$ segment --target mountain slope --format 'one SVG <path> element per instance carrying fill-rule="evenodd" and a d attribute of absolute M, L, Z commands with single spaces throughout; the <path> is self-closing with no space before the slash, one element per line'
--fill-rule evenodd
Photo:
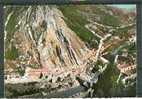
<path fill-rule="evenodd" d="M 126 12 L 120 9 L 111 7 L 104 5 L 50 5 L 46 6 L 22 6 L 24 7 L 15 6 L 11 7 L 6 5 L 5 12 L 5 69 L 6 79 L 5 81 L 8 86 L 6 86 L 6 91 L 12 93 L 7 95 L 12 96 L 16 95 L 15 91 L 20 95 L 26 95 L 28 89 L 34 94 L 39 93 L 43 95 L 51 91 L 58 91 L 68 89 L 74 87 L 78 85 L 82 85 L 86 87 L 93 90 L 95 89 L 94 96 L 118 96 L 131 95 L 125 90 L 126 86 L 130 92 L 134 92 L 135 80 L 136 66 L 136 35 L 136 28 L 135 17 L 136 17 L 134 12 Z M 17 90 L 22 90 L 18 88 L 15 90 L 15 86 L 20 85 L 24 86 L 25 82 L 27 89 L 19 92 Z M 32 81 L 38 83 L 37 85 L 29 86 Z M 119 77 L 119 74 L 122 74 L 122 77 Z M 86 82 L 85 86 L 83 82 Z M 11 83 L 13 85 L 11 88 Z M 33 89 L 31 88 L 37 86 Z"/>

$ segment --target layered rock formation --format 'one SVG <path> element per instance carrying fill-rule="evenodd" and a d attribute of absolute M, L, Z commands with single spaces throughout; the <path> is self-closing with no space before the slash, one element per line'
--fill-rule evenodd
<path fill-rule="evenodd" d="M 120 8 L 113 11 L 113 8 L 105 6 L 87 6 L 83 5 L 77 6 L 63 6 L 47 5 L 49 6 L 44 6 L 12 7 L 6 8 L 6 12 L 5 33 L 5 55 L 6 93 L 8 97 L 17 97 L 21 96 L 26 97 L 30 96 L 31 97 L 39 95 L 44 96 L 48 96 L 50 92 L 66 90 L 79 85 L 84 88 L 89 89 L 90 96 L 110 96 L 112 89 L 121 88 L 123 90 L 120 81 L 120 86 L 116 85 L 116 81 L 118 77 L 119 73 L 122 73 L 123 75 L 121 80 L 134 78 L 134 81 L 136 76 L 129 78 L 135 73 L 136 65 L 136 60 L 135 41 L 136 43 L 135 34 L 135 23 L 134 16 L 131 16 L 127 13 L 121 15 L 113 12 L 119 12 Z M 122 21 L 121 18 L 125 17 L 126 14 L 131 20 Z M 16 86 L 26 87 L 25 91 L 18 87 L 16 90 Z M 30 85 L 31 83 L 35 83 L 31 86 Z M 104 93 L 105 89 L 108 91 Z M 16 91 L 17 95 L 14 93 Z"/>
<path fill-rule="evenodd" d="M 69 29 L 63 19 L 64 17 L 60 11 L 55 7 L 43 6 L 45 7 L 38 7 L 35 9 L 31 7 L 30 7 L 20 15 L 18 16 L 19 22 L 16 26 L 16 27 L 20 27 L 19 28 L 14 35 L 13 42 L 16 47 L 20 52 L 21 55 L 29 57 L 28 58 L 28 64 L 30 64 L 34 63 L 40 65 L 38 66 L 44 69 L 47 69 L 47 71 L 45 70 L 42 72 L 47 72 L 52 70 L 53 69 L 61 67 L 67 67 L 78 66 L 82 64 L 83 62 L 82 58 L 87 51 L 88 50 L 84 43 L 80 39 L 71 29 Z"/>

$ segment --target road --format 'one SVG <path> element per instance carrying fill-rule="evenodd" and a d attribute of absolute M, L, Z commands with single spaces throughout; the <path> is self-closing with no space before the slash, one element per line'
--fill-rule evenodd
<path fill-rule="evenodd" d="M 76 86 L 78 87 L 71 88 L 67 90 L 56 92 L 55 92 L 48 94 L 42 95 L 44 94 L 38 93 L 30 95 L 26 95 L 18 97 L 20 98 L 27 98 L 25 97 L 31 98 L 35 97 L 38 98 L 38 97 L 42 98 L 40 97 L 45 98 L 66 98 L 75 94 L 79 93 L 86 90 L 85 89 L 83 86 Z M 48 92 L 47 91 L 47 93 L 48 93 Z"/>

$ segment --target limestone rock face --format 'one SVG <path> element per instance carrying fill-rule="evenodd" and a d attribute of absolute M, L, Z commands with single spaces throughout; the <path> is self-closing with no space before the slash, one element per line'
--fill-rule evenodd
<path fill-rule="evenodd" d="M 136 96 L 135 95 L 135 88 L 128 87 L 131 88 L 127 90 L 126 87 L 130 86 L 135 87 L 136 77 L 136 20 L 136 16 L 133 10 L 131 14 L 125 12 L 121 9 L 105 5 L 45 5 L 47 6 L 41 5 L 43 6 L 4 6 L 5 16 L 5 30 L 4 28 L 5 35 L 4 39 L 5 47 L 5 85 L 6 93 L 5 91 L 7 97 L 44 97 L 49 96 L 58 97 L 62 97 L 61 91 L 65 92 L 63 96 L 72 97 L 101 97 L 120 96 L 127 92 L 129 94 L 124 96 Z M 71 92 L 73 92 L 71 96 Z M 133 95 L 130 93 L 134 93 Z M 134 90 L 131 92 L 129 91 Z"/>
<path fill-rule="evenodd" d="M 33 63 L 38 64 L 40 68 L 41 67 L 50 70 L 55 69 L 53 68 L 64 67 L 62 66 L 69 67 L 74 66 L 81 65 L 83 61 L 82 59 L 87 51 L 88 50 L 83 41 L 81 41 L 79 37 L 67 26 L 63 19 L 64 17 L 60 10 L 59 10 L 54 6 L 51 7 L 47 6 L 42 6 L 34 8 L 33 7 L 29 7 L 28 9 L 18 16 L 19 23 L 16 26 L 20 28 L 15 32 L 14 37 L 14 41 L 13 41 L 20 52 L 25 56 L 27 55 L 29 58 L 29 64 Z"/>

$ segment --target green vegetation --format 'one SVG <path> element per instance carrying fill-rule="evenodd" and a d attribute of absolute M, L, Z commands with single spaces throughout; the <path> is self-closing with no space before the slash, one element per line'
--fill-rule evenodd
<path fill-rule="evenodd" d="M 97 95 L 97 97 L 105 97 L 116 96 L 114 97 L 119 96 L 117 97 L 122 96 L 135 96 L 135 92 L 136 88 L 133 86 L 126 88 L 124 86 L 121 82 L 119 83 L 116 82 L 119 75 L 119 73 L 118 69 L 117 69 L 115 64 L 112 62 L 108 65 L 108 67 L 102 75 L 100 75 L 98 83 L 95 85 L 94 86 L 95 91 L 95 95 Z M 113 57 L 109 57 L 111 58 L 112 61 L 113 59 Z"/>
<path fill-rule="evenodd" d="M 17 29 L 15 27 L 18 22 L 17 18 L 19 17 L 17 17 L 19 14 L 20 13 L 27 9 L 27 7 L 21 7 L 23 8 L 16 6 L 18 7 L 9 7 L 9 9 L 5 9 L 5 15 L 4 20 L 5 22 L 8 21 L 5 27 L 6 32 L 7 32 L 5 44 L 5 49 L 6 47 L 5 52 L 5 58 L 11 60 L 15 60 L 18 56 L 18 49 L 14 48 L 16 47 L 12 45 L 11 40 L 12 39 L 14 34 Z M 7 19 L 9 15 L 9 20 L 7 20 Z"/>
<path fill-rule="evenodd" d="M 6 15 L 5 14 L 6 18 L 11 14 L 11 18 L 10 16 L 7 24 L 5 27 L 5 29 L 7 33 L 6 38 L 7 36 L 6 40 L 6 44 L 7 46 L 10 42 L 10 41 L 14 34 L 15 30 L 15 26 L 17 22 L 16 17 L 17 19 L 17 15 L 15 10 L 13 11 L 11 11 L 12 7 L 11 9 L 7 10 L 7 14 Z M 4 20 L 7 21 L 7 19 Z"/>
<path fill-rule="evenodd" d="M 64 16 L 64 20 L 71 29 L 84 41 L 92 48 L 97 46 L 98 45 L 97 43 L 98 41 L 99 43 L 99 38 L 93 35 L 92 32 L 90 32 L 86 27 L 85 29 L 85 25 L 89 23 L 87 19 L 88 18 L 84 16 L 80 13 L 83 12 L 88 13 L 88 16 L 90 12 L 99 16 L 100 16 L 100 21 L 96 20 L 94 20 L 102 24 L 111 26 L 116 27 L 116 26 L 120 26 L 120 20 L 117 16 L 111 15 L 107 13 L 103 10 L 102 11 L 101 5 L 99 6 L 94 6 L 96 7 L 93 6 L 89 8 L 89 11 L 85 5 L 80 6 L 68 5 L 60 5 L 62 6 L 58 6 L 58 7 L 62 12 Z M 104 6 L 103 9 L 105 9 Z M 96 41 L 94 40 L 97 40 L 97 42 Z"/>
<path fill-rule="evenodd" d="M 98 21 L 99 23 L 110 26 L 117 27 L 115 26 L 120 26 L 120 20 L 117 16 L 113 15 L 111 15 L 99 9 L 102 9 L 97 7 L 96 6 L 96 11 L 95 9 L 94 13 L 99 15 L 100 17 L 100 21 Z"/>
<path fill-rule="evenodd" d="M 106 10 L 101 10 L 102 6 L 98 7 L 95 7 L 98 9 L 94 11 L 97 11 L 97 13 L 101 18 L 100 23 L 102 23 L 102 24 L 115 27 L 120 26 L 121 22 L 121 18 L 115 15 L 111 15 L 111 14 L 104 12 L 107 11 L 107 12 L 111 11 L 111 7 L 110 9 L 108 6 L 104 6 L 103 4 L 103 9 L 104 9 Z"/>
<path fill-rule="evenodd" d="M 18 67 L 16 68 L 17 72 L 17 74 L 18 72 L 20 76 L 24 76 L 25 72 L 25 70 L 20 67 Z"/>
<path fill-rule="evenodd" d="M 121 17 L 120 17 L 116 15 L 111 15 L 106 9 L 108 8 L 105 6 L 83 6 L 65 5 L 61 5 L 57 7 L 59 8 L 57 9 L 61 10 L 64 16 L 64 20 L 70 29 L 76 33 L 76 35 L 80 37 L 86 44 L 87 45 L 88 44 L 90 48 L 97 48 L 99 43 L 100 39 L 92 34 L 86 27 L 85 29 L 85 25 L 89 23 L 87 18 L 88 16 L 90 17 L 97 22 L 102 24 L 111 26 L 115 28 L 121 25 Z M 120 42 L 119 45 L 117 45 L 113 47 L 107 48 L 103 54 L 108 51 L 108 53 L 105 58 L 110 62 L 107 68 L 103 73 L 103 74 L 99 76 L 99 80 L 98 81 L 93 87 L 95 91 L 96 92 L 94 92 L 97 97 L 101 97 L 120 96 L 135 96 L 135 86 L 127 88 L 126 89 L 121 82 L 121 80 L 119 84 L 116 82 L 120 72 L 117 68 L 116 64 L 114 62 L 115 55 L 121 55 L 124 51 L 125 48 L 131 56 L 137 57 L 136 56 L 136 44 L 134 43 L 130 44 L 128 43 L 129 35 L 128 30 L 132 28 L 133 27 L 125 27 L 127 28 L 122 28 L 115 31 L 114 32 L 113 36 L 118 36 L 121 38 L 125 38 L 124 41 Z M 11 39 L 12 39 L 14 34 L 18 29 L 15 28 L 17 21 L 17 17 L 19 13 L 27 9 L 26 7 L 16 7 L 6 10 L 6 14 L 5 18 L 7 18 L 10 13 L 12 13 L 7 25 L 6 24 L 5 29 L 7 33 L 6 44 L 5 42 L 6 47 L 5 54 L 5 58 L 9 60 L 16 60 L 18 58 L 19 54 L 18 49 L 12 44 Z M 31 90 L 30 88 L 24 91 L 11 90 L 12 93 L 14 91 L 13 96 L 28 94 L 33 94 L 37 92 L 41 92 L 41 90 L 37 89 L 31 84 Z M 17 74 L 18 72 L 22 77 L 25 73 L 25 69 L 22 63 L 18 67 L 15 63 L 16 69 L 15 68 Z M 36 69 L 38 69 L 40 65 L 36 64 L 26 64 L 26 66 Z M 97 61 L 97 63 L 93 63 L 95 67 L 100 66 L 104 66 L 104 64 L 100 62 L 102 61 Z M 112 43 L 110 42 L 116 42 L 112 39 L 113 40 L 106 40 L 106 44 L 108 42 Z M 82 15 L 82 12 L 89 13 L 86 15 Z M 100 30 L 98 27 L 98 31 L 94 31 L 99 34 Z M 94 16 L 99 16 L 99 18 L 98 19 Z M 43 74 L 39 75 L 42 76 L 39 78 L 42 78 Z M 20 85 L 21 90 L 23 90 L 21 86 Z M 103 33 L 107 31 L 104 30 Z M 36 8 L 35 6 L 35 9 L 33 8 L 34 11 Z M 99 68 L 95 68 L 93 69 L 97 69 Z M 95 70 L 93 71 L 91 72 L 95 72 Z M 90 11 L 87 10 L 92 10 Z"/>
<path fill-rule="evenodd" d="M 92 35 L 92 31 L 91 33 L 86 27 L 85 29 L 85 25 L 89 23 L 78 11 L 76 6 L 70 5 L 61 5 L 63 6 L 59 6 L 59 8 L 62 12 L 65 17 L 64 19 L 67 24 L 83 41 L 90 43 L 88 42 L 91 42 L 92 39 L 95 38 L 93 34 Z M 98 39 L 97 36 L 96 39 Z"/>
<path fill-rule="evenodd" d="M 37 69 L 40 67 L 38 64 L 37 64 L 30 64 L 28 65 L 30 68 Z"/>
<path fill-rule="evenodd" d="M 77 7 L 83 12 L 88 13 L 89 17 L 92 17 L 96 22 L 106 25 L 116 27 L 116 26 L 120 26 L 121 22 L 121 17 L 120 19 L 119 15 L 112 15 L 109 13 L 107 12 L 112 11 L 112 8 L 109 7 L 104 5 L 100 5 L 94 6 L 96 5 L 90 5 L 89 9 L 88 6 L 82 5 L 84 6 Z M 99 16 L 100 18 L 100 20 L 98 20 L 94 17 Z M 90 12 L 91 15 L 89 15 Z M 89 10 L 86 10 L 87 9 Z"/>
<path fill-rule="evenodd" d="M 5 29 L 7 32 L 6 38 L 7 36 L 6 41 L 6 45 L 8 45 L 10 41 L 14 34 L 16 22 L 16 17 L 14 12 L 11 16 L 11 17 L 8 22 L 7 27 L 6 25 Z"/>
<path fill-rule="evenodd" d="M 17 17 L 19 14 L 20 13 L 27 9 L 27 7 L 21 7 L 23 8 L 16 6 L 18 7 L 9 7 L 9 9 L 5 9 L 5 14 L 4 21 L 6 22 L 9 15 L 10 15 L 7 25 L 5 27 L 6 32 L 7 32 L 5 45 L 7 46 L 5 47 L 8 47 L 10 43 L 10 41 L 13 37 L 14 34 L 17 29 L 15 27 L 18 22 L 17 18 L 19 17 Z"/>
<path fill-rule="evenodd" d="M 12 85 L 14 84 L 7 84 L 6 86 L 5 93 L 8 99 L 9 98 L 17 98 L 19 96 L 29 95 L 39 93 L 40 94 L 42 90 L 39 88 L 34 86 L 39 83 L 35 82 L 29 82 L 31 83 L 18 84 Z"/>
<path fill-rule="evenodd" d="M 19 56 L 18 53 L 18 49 L 16 49 L 16 47 L 12 45 L 11 48 L 7 49 L 7 51 L 5 53 L 5 58 L 10 60 L 14 60 Z"/>
<path fill-rule="evenodd" d="M 117 20 L 119 19 L 115 16 L 103 13 L 105 14 L 101 16 L 101 20 L 102 19 L 100 23 L 104 24 L 105 25 L 113 26 L 114 27 L 119 26 L 120 22 L 120 20 Z"/>

